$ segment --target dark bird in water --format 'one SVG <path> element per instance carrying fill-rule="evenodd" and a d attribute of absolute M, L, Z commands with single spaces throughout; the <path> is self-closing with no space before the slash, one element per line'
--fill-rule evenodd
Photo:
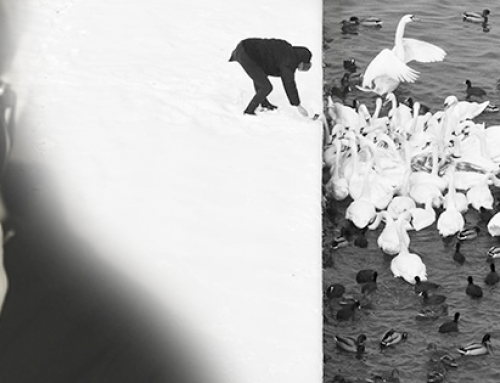
<path fill-rule="evenodd" d="M 473 86 L 472 85 L 471 81 L 467 79 L 465 82 L 466 86 L 466 99 L 468 100 L 471 98 L 483 98 L 487 93 L 482 88 Z"/>
<path fill-rule="evenodd" d="M 377 271 L 370 269 L 363 269 L 358 272 L 356 276 L 356 282 L 359 283 L 363 283 L 370 282 L 376 279 L 378 275 Z"/>
<path fill-rule="evenodd" d="M 421 281 L 421 279 L 419 276 L 415 276 L 415 285 L 414 289 L 416 294 L 421 294 L 425 291 L 426 292 L 432 290 L 434 290 L 440 287 L 440 285 L 434 282 L 430 281 Z"/>
<path fill-rule="evenodd" d="M 494 285 L 500 281 L 500 277 L 498 273 L 496 272 L 494 263 L 491 263 L 490 266 L 490 271 L 486 276 L 484 282 L 488 285 Z"/>
<path fill-rule="evenodd" d="M 355 310 L 360 308 L 360 302 L 357 300 L 355 300 L 354 303 L 346 305 L 347 306 L 337 311 L 336 318 L 340 321 L 346 321 L 351 319 L 354 320 Z"/>
<path fill-rule="evenodd" d="M 363 17 L 351 16 L 349 19 L 350 22 L 356 24 L 356 25 L 360 25 L 368 27 L 374 27 L 378 28 L 382 27 L 383 22 L 380 18 L 372 16 L 367 17 Z"/>
<path fill-rule="evenodd" d="M 354 73 L 357 71 L 358 67 L 356 64 L 355 59 L 352 59 L 348 60 L 344 60 L 343 63 L 343 68 L 349 73 Z"/>
<path fill-rule="evenodd" d="M 378 288 L 377 283 L 378 272 L 374 272 L 373 275 L 373 280 L 364 283 L 361 289 L 361 292 L 366 295 L 367 294 L 371 293 L 377 289 Z"/>
<path fill-rule="evenodd" d="M 413 110 L 414 105 L 415 101 L 414 101 L 413 97 L 409 96 L 403 102 L 403 104 L 407 105 L 409 107 Z M 419 114 L 425 115 L 426 113 L 430 112 L 430 108 L 427 106 L 420 103 Z"/>
<path fill-rule="evenodd" d="M 421 294 L 423 298 L 423 303 L 426 305 L 438 305 L 442 303 L 446 300 L 446 296 L 438 294 L 430 295 L 429 296 L 427 291 L 423 291 Z"/>
<path fill-rule="evenodd" d="M 453 256 L 454 261 L 455 261 L 461 265 L 463 265 L 464 264 L 466 259 L 464 255 L 461 251 L 460 249 L 461 245 L 461 241 L 457 242 L 455 246 L 455 250 Z"/>
<path fill-rule="evenodd" d="M 348 93 L 352 91 L 352 89 L 349 84 L 349 73 L 345 73 L 341 80 L 341 85 L 339 86 L 333 86 L 330 91 L 330 96 L 334 98 L 338 98 L 339 99 L 344 103 Z"/>
<path fill-rule="evenodd" d="M 456 312 L 452 321 L 449 321 L 444 323 L 439 327 L 438 331 L 441 333 L 458 332 L 458 321 L 460 316 L 460 312 Z"/>
<path fill-rule="evenodd" d="M 345 288 L 342 284 L 338 283 L 335 283 L 328 286 L 325 291 L 325 297 L 330 300 L 331 299 L 338 298 L 342 297 L 345 292 Z"/>
<path fill-rule="evenodd" d="M 344 20 L 341 22 L 342 26 L 341 25 L 342 34 L 343 34 L 346 35 L 344 34 L 358 35 L 358 29 L 359 25 L 356 23 L 348 20 Z"/>
<path fill-rule="evenodd" d="M 480 286 L 474 284 L 472 275 L 467 277 L 468 284 L 466 290 L 466 294 L 473 298 L 480 298 L 483 296 L 483 292 Z"/>
<path fill-rule="evenodd" d="M 424 308 L 420 310 L 420 312 L 416 315 L 415 319 L 418 320 L 435 320 L 440 317 L 443 316 L 448 315 L 448 306 L 445 302 L 444 304 L 427 307 Z"/>

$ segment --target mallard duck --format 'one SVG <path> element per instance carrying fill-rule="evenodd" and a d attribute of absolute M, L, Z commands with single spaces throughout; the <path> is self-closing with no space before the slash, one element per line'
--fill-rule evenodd
<path fill-rule="evenodd" d="M 458 322 L 460 315 L 459 311 L 454 314 L 454 318 L 452 321 L 448 321 L 444 323 L 438 328 L 438 332 L 442 333 L 457 332 L 458 332 Z"/>
<path fill-rule="evenodd" d="M 487 23 L 488 21 L 488 16 L 490 15 L 490 11 L 488 9 L 484 9 L 482 13 L 477 12 L 473 12 L 467 11 L 463 12 L 462 17 L 463 21 L 471 22 L 476 23 Z"/>
<path fill-rule="evenodd" d="M 473 86 L 472 85 L 471 81 L 467 79 L 465 82 L 467 88 L 466 89 L 466 98 L 468 101 L 471 97 L 482 98 L 488 94 L 482 88 Z"/>
<path fill-rule="evenodd" d="M 490 260 L 497 258 L 500 258 L 500 247 L 498 246 L 494 246 L 490 248 L 487 253 L 487 258 Z"/>
<path fill-rule="evenodd" d="M 415 319 L 418 320 L 435 320 L 442 316 L 448 315 L 448 306 L 445 302 L 443 304 L 430 307 L 428 307 L 421 309 L 419 313 L 416 315 Z"/>
<path fill-rule="evenodd" d="M 354 23 L 357 25 L 361 25 L 369 27 L 382 27 L 383 22 L 380 18 L 371 16 L 367 17 L 363 17 L 351 16 L 349 20 L 349 21 Z"/>
<path fill-rule="evenodd" d="M 395 329 L 390 329 L 392 330 L 387 331 L 383 337 L 380 343 L 380 345 L 382 348 L 391 346 L 395 345 L 405 339 L 406 339 L 408 334 L 405 332 L 401 332 L 393 330 Z"/>
<path fill-rule="evenodd" d="M 490 341 L 490 334 L 486 333 L 483 337 L 481 343 L 471 343 L 463 346 L 458 349 L 458 352 L 462 355 L 471 356 L 484 355 L 492 352 Z"/>
<path fill-rule="evenodd" d="M 461 243 L 460 241 L 455 244 L 455 250 L 453 256 L 453 260 L 462 265 L 464 264 L 466 259 L 464 255 L 461 251 L 460 249 L 461 247 Z"/>
<path fill-rule="evenodd" d="M 436 344 L 431 342 L 432 343 L 429 343 L 426 350 L 432 352 L 430 357 L 429 360 L 431 363 L 442 363 L 444 366 L 449 367 L 457 367 L 456 359 L 447 352 L 438 348 Z"/>
<path fill-rule="evenodd" d="M 335 338 L 336 344 L 338 348 L 348 352 L 357 353 L 359 354 L 365 352 L 365 342 L 367 338 L 365 334 L 360 334 L 356 339 L 349 337 L 344 337 L 336 334 Z"/>
<path fill-rule="evenodd" d="M 357 273 L 356 278 L 357 283 L 364 283 L 376 280 L 378 274 L 377 271 L 370 269 L 365 269 L 361 270 Z"/>
<path fill-rule="evenodd" d="M 434 282 L 430 281 L 422 281 L 420 277 L 419 276 L 415 276 L 415 283 L 414 290 L 416 294 L 421 294 L 425 291 L 435 290 L 439 288 L 441 286 L 440 285 Z"/>
<path fill-rule="evenodd" d="M 491 263 L 490 266 L 490 271 L 486 276 L 484 282 L 488 285 L 494 285 L 500 281 L 500 277 L 498 273 L 496 272 L 494 263 Z"/>
<path fill-rule="evenodd" d="M 420 295 L 423 297 L 422 301 L 424 305 L 438 305 L 442 303 L 446 300 L 446 296 L 438 294 L 430 295 L 428 295 L 428 291 L 423 291 Z"/>
<path fill-rule="evenodd" d="M 475 239 L 478 235 L 480 231 L 480 230 L 478 226 L 475 226 L 471 227 L 467 227 L 465 228 L 457 234 L 457 238 L 459 241 L 463 241 Z"/>
<path fill-rule="evenodd" d="M 467 277 L 468 284 L 466 288 L 466 294 L 471 297 L 474 298 L 480 298 L 483 296 L 483 292 L 481 287 L 475 284 L 474 284 L 472 275 Z"/>
<path fill-rule="evenodd" d="M 337 249 L 349 246 L 349 239 L 343 236 L 336 236 L 332 241 L 330 247 L 331 245 L 331 249 Z"/>

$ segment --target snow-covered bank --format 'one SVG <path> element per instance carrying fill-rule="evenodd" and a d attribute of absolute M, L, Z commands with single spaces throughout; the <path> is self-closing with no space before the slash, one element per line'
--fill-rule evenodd
<path fill-rule="evenodd" d="M 117 269 L 134 285 L 146 291 L 164 310 L 174 311 L 208 361 L 226 382 L 313 382 L 321 380 L 321 236 L 320 203 L 321 123 L 302 119 L 294 108 L 289 106 L 279 80 L 273 79 L 274 90 L 269 99 L 281 109 L 255 118 L 241 114 L 253 92 L 251 82 L 238 64 L 227 61 L 237 41 L 247 37 L 278 37 L 311 48 L 313 67 L 308 73 L 297 73 L 297 82 L 303 104 L 311 114 L 322 110 L 321 28 L 322 8 L 321 1 L 291 0 L 240 2 L 187 0 L 181 3 L 155 1 L 145 4 L 129 1 L 23 1 L 18 4 L 11 19 L 24 21 L 17 31 L 18 47 L 11 72 L 6 76 L 20 97 L 20 121 L 13 159 L 41 163 L 56 178 L 66 219 L 77 235 L 93 243 L 103 257 L 88 261 Z"/>

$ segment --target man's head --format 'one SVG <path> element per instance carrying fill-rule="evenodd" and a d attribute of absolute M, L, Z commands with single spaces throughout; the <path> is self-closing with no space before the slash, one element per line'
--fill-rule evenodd
<path fill-rule="evenodd" d="M 297 46 L 293 46 L 293 50 L 297 59 L 298 65 L 298 70 L 303 71 L 307 71 L 310 69 L 311 65 L 311 61 L 312 53 L 305 47 Z"/>

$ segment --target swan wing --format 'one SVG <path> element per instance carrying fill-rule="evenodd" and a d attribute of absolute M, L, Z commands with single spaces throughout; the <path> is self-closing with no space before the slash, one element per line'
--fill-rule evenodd
<path fill-rule="evenodd" d="M 432 62 L 443 61 L 444 57 L 446 56 L 446 52 L 441 48 L 433 44 L 425 42 L 420 40 L 408 38 L 404 38 L 403 40 L 405 63 L 412 61 L 425 62 Z"/>
<path fill-rule="evenodd" d="M 376 78 L 384 76 L 392 78 L 402 82 L 407 82 L 414 83 L 418 77 L 418 72 L 408 66 L 400 60 L 397 57 L 390 49 L 384 49 L 374 58 L 368 66 L 363 77 L 363 88 L 370 88 L 373 82 Z"/>

